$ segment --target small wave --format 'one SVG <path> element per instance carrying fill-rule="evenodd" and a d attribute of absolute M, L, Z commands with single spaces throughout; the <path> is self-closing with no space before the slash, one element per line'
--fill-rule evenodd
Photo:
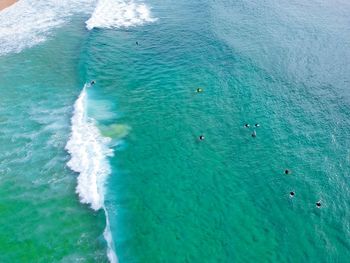
<path fill-rule="evenodd" d="M 41 0 L 34 1 L 30 0 L 22 0 L 0 12 L 0 56 L 10 53 L 20 53 L 23 49 L 32 47 L 45 41 L 51 37 L 53 29 L 60 27 L 75 13 L 89 13 L 93 10 L 96 0 Z"/>
<path fill-rule="evenodd" d="M 104 209 L 106 217 L 106 227 L 104 231 L 104 236 L 108 246 L 107 253 L 109 260 L 113 263 L 117 262 L 117 257 L 114 251 L 113 239 L 111 234 L 107 210 L 104 206 L 105 184 L 107 178 L 111 171 L 107 158 L 113 155 L 113 150 L 109 148 L 110 138 L 102 136 L 95 124 L 95 121 L 86 115 L 87 99 L 86 84 L 74 105 L 74 113 L 71 120 L 72 126 L 71 136 L 66 146 L 66 150 L 70 153 L 71 158 L 67 164 L 73 171 L 79 173 L 76 191 L 79 196 L 81 202 L 90 205 L 93 210 Z"/>
<path fill-rule="evenodd" d="M 90 30 L 94 28 L 125 28 L 135 26 L 143 25 L 144 23 L 157 21 L 152 16 L 149 7 L 143 3 L 135 3 L 134 1 L 116 0 L 99 0 L 98 4 L 89 20 L 86 23 L 86 28 Z"/>

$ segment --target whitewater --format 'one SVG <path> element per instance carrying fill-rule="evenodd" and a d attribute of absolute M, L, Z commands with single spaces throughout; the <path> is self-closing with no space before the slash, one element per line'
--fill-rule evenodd
<path fill-rule="evenodd" d="M 49 0 L 45 1 L 41 0 L 36 1 L 26 0 L 21 0 L 1 12 L 0 13 L 0 56 L 12 53 L 19 53 L 25 49 L 33 47 L 46 41 L 53 38 L 53 34 L 54 30 L 61 27 L 69 22 L 73 15 L 80 14 L 87 15 L 92 12 L 96 4 L 96 0 L 60 0 L 62 1 Z"/>
<path fill-rule="evenodd" d="M 158 20 L 152 16 L 151 10 L 146 4 L 141 2 L 114 0 L 67 0 L 57 1 L 53 0 L 39 1 L 22 0 L 0 13 L 0 56 L 5 56 L 14 53 L 20 53 L 43 43 L 55 39 L 55 33 L 58 29 L 68 25 L 75 15 L 90 17 L 86 21 L 85 28 L 91 31 L 95 28 L 111 28 L 115 29 L 133 27 Z M 88 90 L 91 86 L 87 83 L 83 88 L 74 105 L 74 110 L 71 119 L 71 133 L 65 148 L 70 155 L 70 159 L 67 164 L 69 168 L 78 174 L 76 192 L 81 203 L 89 205 L 95 211 L 104 209 L 106 223 L 103 235 L 107 243 L 107 255 L 111 263 L 119 262 L 118 260 L 110 227 L 108 212 L 104 204 L 107 177 L 111 174 L 111 168 L 107 159 L 114 155 L 110 138 L 102 136 L 96 124 L 95 120 L 87 116 Z"/>
<path fill-rule="evenodd" d="M 91 85 L 85 85 L 80 95 L 76 101 L 74 107 L 74 112 L 71 120 L 72 126 L 71 136 L 66 146 L 66 150 L 70 153 L 71 158 L 67 164 L 73 171 L 79 173 L 76 191 L 82 203 L 89 204 L 93 210 L 104 209 L 106 220 L 106 226 L 104 232 L 104 236 L 108 246 L 107 254 L 111 263 L 117 262 L 117 257 L 114 248 L 113 240 L 110 228 L 107 210 L 104 205 L 105 187 L 106 180 L 111 171 L 107 158 L 113 156 L 113 150 L 109 146 L 110 139 L 102 136 L 95 124 L 95 120 L 88 117 L 86 113 L 87 105 L 87 89 Z"/>
<path fill-rule="evenodd" d="M 74 171 L 79 173 L 76 191 L 82 203 L 89 204 L 93 210 L 104 209 L 106 220 L 106 226 L 104 232 L 104 237 L 107 243 L 107 255 L 111 263 L 118 263 L 117 253 L 115 252 L 114 243 L 110 227 L 108 212 L 104 205 L 105 185 L 108 175 L 112 172 L 107 159 L 115 154 L 110 146 L 111 139 L 107 137 L 103 137 L 97 127 L 94 119 L 88 117 L 86 113 L 87 103 L 87 89 L 92 87 L 87 83 L 75 103 L 73 116 L 71 120 L 72 126 L 71 136 L 66 146 L 66 150 L 70 153 L 71 158 L 67 165 Z M 143 25 L 144 23 L 157 21 L 152 16 L 147 5 L 136 3 L 132 1 L 120 1 L 100 0 L 90 18 L 86 22 L 86 27 L 89 31 L 95 28 L 124 28 Z"/>
<path fill-rule="evenodd" d="M 143 24 L 156 21 L 157 19 L 152 17 L 150 8 L 144 3 L 137 3 L 133 1 L 111 0 L 72 0 L 74 1 L 64 0 L 58 1 L 52 0 L 44 1 L 40 0 L 38 1 L 22 0 L 0 12 L 0 56 L 12 53 L 20 53 L 25 49 L 33 47 L 46 41 L 53 38 L 53 34 L 54 30 L 63 26 L 69 22 L 73 16 L 77 14 L 86 15 L 92 14 L 86 22 L 86 28 L 91 31 L 94 28 L 124 28 L 143 25 Z"/>
<path fill-rule="evenodd" d="M 97 5 L 90 19 L 86 21 L 86 27 L 90 30 L 94 28 L 124 28 L 143 25 L 144 23 L 157 21 L 155 20 L 157 19 L 152 17 L 150 9 L 146 4 L 142 3 L 136 3 L 133 1 L 127 1 L 117 0 L 113 1 L 109 0 L 100 0 Z"/>

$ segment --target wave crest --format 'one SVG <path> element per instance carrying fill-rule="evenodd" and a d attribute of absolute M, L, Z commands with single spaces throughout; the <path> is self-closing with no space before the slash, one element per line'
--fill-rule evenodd
<path fill-rule="evenodd" d="M 112 0 L 100 0 L 97 5 L 90 19 L 86 21 L 86 27 L 90 30 L 94 28 L 125 28 L 135 26 L 143 25 L 144 23 L 157 21 L 152 16 L 149 7 L 143 3 L 135 3 L 134 1 Z"/>
<path fill-rule="evenodd" d="M 79 196 L 81 203 L 90 204 L 91 208 L 95 210 L 103 209 L 106 217 L 106 226 L 103 234 L 108 246 L 107 253 L 110 262 L 115 263 L 118 261 L 114 248 L 107 211 L 104 205 L 105 185 L 106 180 L 111 171 L 107 158 L 113 155 L 113 150 L 109 148 L 110 138 L 102 136 L 93 119 L 89 118 L 86 113 L 87 101 L 87 95 L 86 88 L 89 86 L 85 85 L 74 106 L 74 112 L 71 120 L 72 126 L 71 136 L 67 144 L 66 149 L 72 157 L 67 164 L 74 172 L 79 173 L 76 191 Z"/>
<path fill-rule="evenodd" d="M 78 184 L 76 190 L 82 203 L 90 204 L 92 209 L 97 210 L 103 207 L 104 199 L 104 184 L 111 170 L 106 157 L 113 155 L 113 151 L 108 146 L 110 139 L 101 135 L 98 129 L 95 125 L 93 119 L 89 119 L 86 115 L 86 88 L 85 86 L 74 106 L 74 113 L 71 121 L 72 123 L 72 129 L 71 136 L 66 146 L 67 151 L 71 154 L 71 158 L 67 165 L 75 172 L 79 173 L 78 180 Z"/>
<path fill-rule="evenodd" d="M 45 41 L 51 37 L 53 29 L 59 28 L 68 21 L 71 16 L 76 13 L 90 13 L 94 7 L 95 0 L 38 0 L 34 1 L 30 0 L 21 0 L 0 12 L 0 56 L 10 53 L 20 53 L 23 49 L 32 47 Z"/>

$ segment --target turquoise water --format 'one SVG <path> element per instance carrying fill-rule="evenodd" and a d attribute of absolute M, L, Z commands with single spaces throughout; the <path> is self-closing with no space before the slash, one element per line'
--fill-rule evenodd
<path fill-rule="evenodd" d="M 77 2 L 61 6 L 53 16 L 50 21 L 63 21 L 53 25 L 42 22 L 39 36 L 44 38 L 37 43 L 30 39 L 24 45 L 0 44 L 0 71 L 2 78 L 0 104 L 1 141 L 0 162 L 0 262 L 100 262 L 113 261 L 113 251 L 121 262 L 347 262 L 350 256 L 349 199 L 349 126 L 350 40 L 350 4 L 345 1 L 228 1 L 187 1 L 149 0 L 145 2 L 103 1 L 81 5 Z M 69 10 L 69 16 L 61 16 L 60 10 Z M 97 82 L 94 86 L 84 85 L 93 79 Z M 3 11 L 0 20 L 7 19 L 11 22 Z M 321 209 L 316 208 L 316 201 L 321 201 Z M 284 175 L 285 168 L 291 170 L 291 174 Z M 288 196 L 291 191 L 295 192 L 295 198 Z M 0 30 L 0 39 L 7 33 Z M 205 141 L 197 140 L 203 133 Z M 250 136 L 255 129 L 257 137 Z M 195 92 L 200 86 L 202 93 Z"/>

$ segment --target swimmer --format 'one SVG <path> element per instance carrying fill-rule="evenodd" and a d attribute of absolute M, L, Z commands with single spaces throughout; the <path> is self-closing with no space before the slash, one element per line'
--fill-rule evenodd
<path fill-rule="evenodd" d="M 255 126 L 256 127 L 260 127 L 260 124 L 256 123 Z"/>
<path fill-rule="evenodd" d="M 199 138 L 199 140 L 204 140 L 205 139 L 204 135 L 200 135 Z"/>
<path fill-rule="evenodd" d="M 250 126 L 250 125 L 246 123 L 244 126 L 245 128 L 249 128 Z"/>
<path fill-rule="evenodd" d="M 319 201 L 317 202 L 316 203 L 316 207 L 319 208 L 321 207 L 321 202 Z"/>
<path fill-rule="evenodd" d="M 201 88 L 197 88 L 196 91 L 198 93 L 203 92 L 203 89 Z"/>
<path fill-rule="evenodd" d="M 286 169 L 285 172 L 286 176 L 287 175 L 291 173 L 290 170 Z"/>
<path fill-rule="evenodd" d="M 254 139 L 257 135 L 256 136 L 256 131 L 254 130 L 252 134 L 252 136 Z"/>
<path fill-rule="evenodd" d="M 291 191 L 290 193 L 290 197 L 293 198 L 295 196 L 295 192 Z"/>
<path fill-rule="evenodd" d="M 95 84 L 95 81 L 93 79 L 90 83 L 91 86 Z"/>

